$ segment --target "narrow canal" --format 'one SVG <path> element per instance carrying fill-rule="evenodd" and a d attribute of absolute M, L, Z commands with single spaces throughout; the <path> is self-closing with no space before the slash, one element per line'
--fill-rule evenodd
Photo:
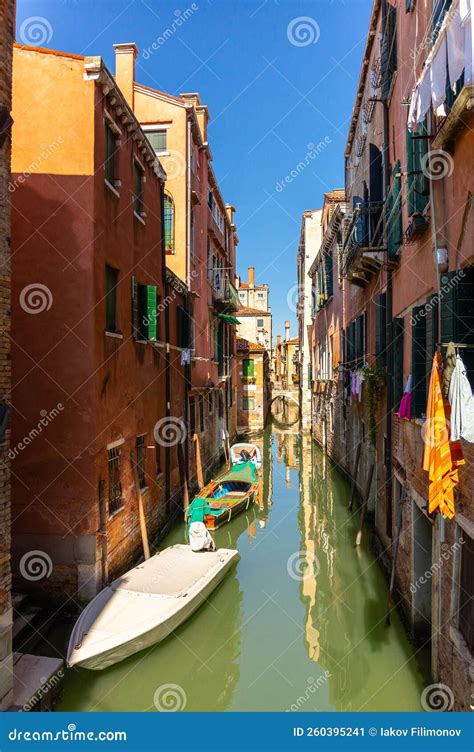
<path fill-rule="evenodd" d="M 420 711 L 420 693 L 428 681 L 421 654 L 417 654 L 396 614 L 392 614 L 391 627 L 386 627 L 387 584 L 366 538 L 358 551 L 354 547 L 358 518 L 347 511 L 349 488 L 345 480 L 311 441 L 296 434 L 267 431 L 262 441 L 265 468 L 260 509 L 242 515 L 216 533 L 218 547 L 237 547 L 242 557 L 234 570 L 195 615 L 164 642 L 102 672 L 82 670 L 69 670 L 57 711 L 155 711 L 163 685 L 178 685 L 171 689 L 187 711 Z M 183 529 L 178 527 L 163 541 L 163 546 L 183 540 Z"/>

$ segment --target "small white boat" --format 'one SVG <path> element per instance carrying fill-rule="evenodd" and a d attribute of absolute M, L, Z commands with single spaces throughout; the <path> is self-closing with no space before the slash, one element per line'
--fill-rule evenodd
<path fill-rule="evenodd" d="M 246 462 L 250 462 L 258 469 L 260 469 L 262 464 L 260 449 L 257 445 L 246 442 L 238 443 L 231 446 L 230 451 L 231 464 L 234 465 L 242 464 Z"/>
<path fill-rule="evenodd" d="M 101 670 L 163 640 L 193 613 L 209 596 L 239 557 L 237 550 L 221 549 L 216 551 L 194 553 L 188 545 L 177 544 L 158 553 L 114 581 L 97 595 L 86 607 L 74 626 L 68 647 L 67 662 L 69 666 L 80 666 L 90 669 Z"/>

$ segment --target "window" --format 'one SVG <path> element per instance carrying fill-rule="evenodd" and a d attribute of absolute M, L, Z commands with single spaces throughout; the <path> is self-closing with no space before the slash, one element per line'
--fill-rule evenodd
<path fill-rule="evenodd" d="M 209 392 L 208 399 L 208 407 L 209 413 L 212 413 L 213 411 L 213 392 Z"/>
<path fill-rule="evenodd" d="M 407 204 L 409 217 L 417 212 L 422 213 L 425 209 L 429 199 L 429 182 L 426 173 L 423 169 L 423 160 L 428 151 L 428 141 L 426 137 L 427 131 L 426 120 L 420 124 L 416 133 L 412 133 L 407 126 L 406 133 L 407 159 Z"/>
<path fill-rule="evenodd" d="M 386 364 L 386 293 L 381 293 L 375 297 L 375 334 L 376 338 L 375 347 L 375 351 L 377 363 L 380 367 L 384 367 Z"/>
<path fill-rule="evenodd" d="M 461 554 L 459 606 L 459 617 L 458 624 L 459 630 L 465 639 L 471 654 L 474 653 L 474 601 L 473 597 L 474 593 L 474 542 L 463 530 L 462 535 L 464 542 L 462 546 Z"/>
<path fill-rule="evenodd" d="M 146 453 L 145 436 L 143 435 L 136 438 L 136 466 L 138 478 L 140 489 L 146 488 L 146 476 L 145 469 Z"/>
<path fill-rule="evenodd" d="M 166 152 L 167 148 L 167 128 L 162 130 L 146 131 L 146 135 L 152 147 L 156 153 L 161 153 Z"/>
<path fill-rule="evenodd" d="M 396 256 L 403 240 L 402 212 L 401 203 L 401 169 L 400 162 L 397 162 L 392 171 L 392 183 L 387 197 L 386 206 L 386 219 L 387 249 L 390 258 Z"/>
<path fill-rule="evenodd" d="M 255 398 L 253 397 L 244 397 L 243 400 L 243 410 L 246 411 L 250 411 L 255 409 Z"/>
<path fill-rule="evenodd" d="M 153 341 L 159 338 L 158 320 L 158 307 L 159 299 L 157 295 L 157 288 L 153 285 L 143 285 L 138 283 L 136 277 L 132 276 L 131 281 L 132 313 L 132 331 L 133 337 L 137 340 L 148 340 Z"/>
<path fill-rule="evenodd" d="M 107 454 L 108 458 L 108 492 L 109 514 L 112 514 L 123 507 L 121 476 L 121 455 L 119 447 L 115 447 L 108 450 Z"/>
<path fill-rule="evenodd" d="M 264 297 L 264 293 L 262 292 L 257 292 L 257 298 L 259 299 L 263 299 Z"/>
<path fill-rule="evenodd" d="M 432 25 L 432 42 L 434 43 L 439 34 L 439 32 L 446 14 L 448 10 L 452 3 L 452 0 L 433 0 Z"/>
<path fill-rule="evenodd" d="M 328 299 L 333 296 L 333 257 L 331 253 L 324 254 L 324 288 L 325 298 Z"/>
<path fill-rule="evenodd" d="M 257 327 L 259 328 L 263 328 L 264 326 L 264 320 L 262 319 L 257 319 Z"/>
<path fill-rule="evenodd" d="M 172 197 L 168 194 L 165 193 L 164 198 L 164 224 L 165 246 L 165 252 L 169 254 L 174 254 L 175 252 L 174 236 L 175 232 L 174 228 L 175 226 L 175 220 L 174 203 Z"/>
<path fill-rule="evenodd" d="M 111 332 L 117 332 L 117 293 L 116 293 L 118 282 L 118 271 L 110 266 L 106 265 L 106 289 L 105 293 L 106 315 L 106 331 Z"/>
<path fill-rule="evenodd" d="M 393 406 L 395 411 L 398 411 L 404 388 L 403 379 L 404 343 L 404 317 L 397 317 L 392 320 L 391 332 L 392 342 L 392 350 L 393 364 L 392 368 L 393 374 Z"/>
<path fill-rule="evenodd" d="M 143 213 L 143 181 L 144 175 L 143 170 L 140 164 L 134 159 L 134 179 L 133 190 L 134 210 L 136 214 L 141 217 Z"/>
<path fill-rule="evenodd" d="M 440 275 L 440 284 L 441 296 L 440 300 L 441 308 L 441 331 L 442 341 L 470 345 L 462 350 L 461 354 L 471 386 L 474 386 L 474 269 L 470 267 Z"/>
<path fill-rule="evenodd" d="M 106 120 L 105 127 L 105 160 L 104 164 L 106 180 L 113 186 L 114 186 L 116 178 L 116 159 L 117 137 L 110 123 Z"/>
<path fill-rule="evenodd" d="M 178 306 L 176 310 L 177 326 L 177 346 L 184 349 L 188 349 L 190 346 L 191 320 L 190 316 L 183 306 Z"/>
<path fill-rule="evenodd" d="M 242 364 L 242 372 L 243 378 L 254 378 L 254 359 L 243 359 Z"/>
<path fill-rule="evenodd" d="M 413 382 L 412 397 L 412 413 L 414 417 L 420 417 L 426 413 L 427 385 L 426 358 L 426 327 L 425 306 L 422 305 L 413 307 L 412 314 L 412 378 Z"/>
<path fill-rule="evenodd" d="M 397 69 L 397 40 L 396 29 L 397 9 L 389 3 L 387 5 L 387 18 L 382 40 L 381 59 L 381 94 L 383 100 L 387 100 L 390 95 L 394 75 Z"/>

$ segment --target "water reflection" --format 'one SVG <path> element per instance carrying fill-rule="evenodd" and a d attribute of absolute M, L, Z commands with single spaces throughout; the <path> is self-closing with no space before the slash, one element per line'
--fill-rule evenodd
<path fill-rule="evenodd" d="M 389 629 L 384 625 L 387 585 L 365 538 L 360 550 L 353 547 L 358 520 L 346 510 L 349 490 L 343 478 L 307 436 L 301 436 L 296 428 L 268 431 L 259 439 L 264 465 L 258 504 L 215 533 L 219 547 L 238 547 L 241 557 L 237 567 L 195 615 L 160 645 L 102 672 L 70 671 L 58 710 L 155 710 L 153 696 L 161 684 L 177 684 L 185 691 L 187 711 L 219 710 L 419 710 L 419 694 L 425 682 L 412 647 L 397 617 Z M 183 531 L 180 525 L 168 537 L 162 546 L 182 541 Z M 307 565 L 300 573 L 289 565 L 302 556 Z"/>

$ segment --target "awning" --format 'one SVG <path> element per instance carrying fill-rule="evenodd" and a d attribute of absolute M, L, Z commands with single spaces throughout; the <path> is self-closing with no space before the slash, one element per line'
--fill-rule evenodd
<path fill-rule="evenodd" d="M 228 323 L 235 324 L 237 325 L 241 323 L 237 318 L 232 315 L 214 311 L 215 315 Z"/>

